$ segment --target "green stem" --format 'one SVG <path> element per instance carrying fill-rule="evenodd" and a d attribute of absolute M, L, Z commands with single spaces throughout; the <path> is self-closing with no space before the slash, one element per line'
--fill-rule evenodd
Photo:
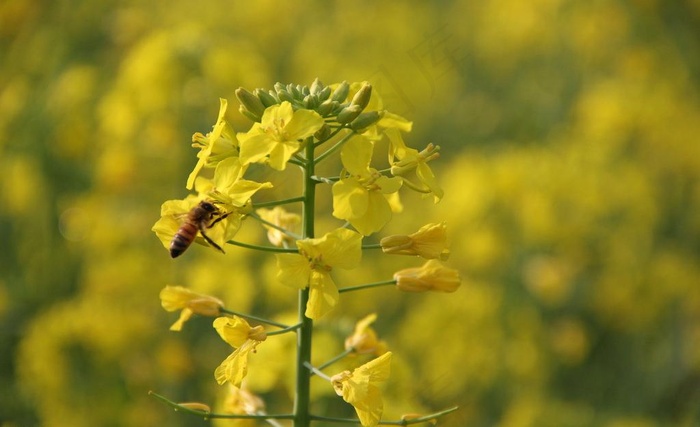
<path fill-rule="evenodd" d="M 352 137 L 356 133 L 353 131 L 351 131 L 330 148 L 326 151 L 321 154 L 315 160 L 315 164 L 320 162 L 332 154 L 337 150 L 344 145 L 344 143 Z M 313 151 L 311 154 L 313 155 Z"/>
<path fill-rule="evenodd" d="M 289 332 L 297 330 L 301 325 L 297 324 L 280 330 L 268 332 L 266 332 L 266 335 L 269 336 L 280 335 Z"/>
<path fill-rule="evenodd" d="M 394 285 L 398 282 L 394 279 L 390 280 L 366 284 L 355 286 L 346 287 L 338 289 L 339 293 L 349 292 L 366 289 L 383 286 Z"/>
<path fill-rule="evenodd" d="M 311 177 L 316 181 L 320 183 L 323 183 L 331 185 L 340 180 L 340 177 L 328 178 L 316 176 Z"/>
<path fill-rule="evenodd" d="M 299 326 L 297 325 L 290 327 L 287 325 L 270 320 L 248 314 L 241 313 L 225 308 L 221 308 L 220 311 L 227 314 L 234 315 L 244 318 L 250 319 L 255 321 L 284 329 L 293 328 Z"/>
<path fill-rule="evenodd" d="M 232 245 L 250 249 L 269 252 L 284 253 L 298 253 L 298 249 L 294 248 L 281 248 L 269 246 L 265 246 L 250 244 L 245 243 L 232 240 L 227 241 L 227 243 Z"/>
<path fill-rule="evenodd" d="M 322 364 L 315 368 L 319 371 L 331 365 L 347 356 L 355 351 L 354 347 L 347 349 L 343 352 L 337 355 L 331 359 Z"/>
<path fill-rule="evenodd" d="M 304 364 L 308 370 L 309 370 L 311 375 L 316 375 L 321 378 L 325 380 L 330 382 L 331 381 L 331 377 L 323 373 L 320 369 L 313 366 L 309 363 Z"/>
<path fill-rule="evenodd" d="M 362 245 L 362 250 L 369 249 L 380 249 L 382 248 L 381 244 L 377 243 L 375 244 L 370 244 Z"/>
<path fill-rule="evenodd" d="M 342 125 L 336 128 L 327 138 L 321 141 L 316 142 L 313 147 L 318 147 L 323 144 L 329 141 L 341 131 L 347 128 L 346 126 Z"/>
<path fill-rule="evenodd" d="M 334 176 L 330 177 L 316 177 L 316 179 L 326 183 L 333 183 L 338 181 L 341 180 L 341 176 Z M 389 173 L 391 169 L 382 169 L 384 170 L 379 170 L 378 173 L 389 177 L 393 176 Z"/>
<path fill-rule="evenodd" d="M 294 427 L 309 427 L 311 422 L 310 405 L 310 377 L 306 366 L 311 360 L 312 337 L 313 321 L 305 315 L 306 308 L 309 298 L 309 287 L 299 291 L 298 306 L 298 318 L 300 326 L 297 332 L 296 388 L 294 407 Z M 304 238 L 314 238 L 314 219 L 316 182 L 312 178 L 315 172 L 314 145 L 310 139 L 305 146 L 306 167 L 304 169 L 304 180 L 303 227 L 302 234 Z"/>
<path fill-rule="evenodd" d="M 296 165 L 302 167 L 302 168 L 305 167 L 305 164 L 302 159 L 295 155 L 295 156 L 289 159 L 288 162 L 288 163 Z"/>
<path fill-rule="evenodd" d="M 294 414 L 220 414 L 189 408 L 168 399 L 167 398 L 150 390 L 148 394 L 152 396 L 178 411 L 182 411 L 182 412 L 203 417 L 205 419 L 219 418 L 234 419 L 259 419 L 263 420 L 270 419 L 294 419 Z"/>
<path fill-rule="evenodd" d="M 263 202 L 253 204 L 253 209 L 271 207 L 299 202 L 303 202 L 304 198 L 300 196 L 298 197 L 290 198 L 286 199 Z"/>

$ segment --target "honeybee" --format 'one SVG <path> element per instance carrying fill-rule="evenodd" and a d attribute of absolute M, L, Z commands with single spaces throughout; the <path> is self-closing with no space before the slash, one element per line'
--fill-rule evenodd
<path fill-rule="evenodd" d="M 211 202 L 202 200 L 186 214 L 185 219 L 183 223 L 174 236 L 169 247 L 171 257 L 175 258 L 182 254 L 193 242 L 199 232 L 208 243 L 223 253 L 223 249 L 205 234 L 205 229 L 211 228 L 217 223 L 227 217 L 231 213 L 224 213 Z"/>

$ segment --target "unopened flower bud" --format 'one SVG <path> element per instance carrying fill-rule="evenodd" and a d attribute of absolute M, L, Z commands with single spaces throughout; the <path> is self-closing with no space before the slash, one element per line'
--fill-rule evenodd
<path fill-rule="evenodd" d="M 291 103 L 295 102 L 295 99 L 292 93 L 285 89 L 284 89 L 277 92 L 278 98 L 279 98 L 281 102 L 286 101 L 290 102 Z"/>
<path fill-rule="evenodd" d="M 331 129 L 328 125 L 324 123 L 324 124 L 314 135 L 315 138 L 319 141 L 323 141 L 327 139 L 331 134 Z"/>
<path fill-rule="evenodd" d="M 352 102 L 351 100 L 351 105 L 356 105 L 360 106 L 361 110 L 365 109 L 369 103 L 371 96 L 372 91 L 372 87 L 369 83 L 365 82 L 363 85 L 353 97 Z"/>
<path fill-rule="evenodd" d="M 327 100 L 329 97 L 332 91 L 332 90 L 329 86 L 325 86 L 321 91 L 317 93 L 318 98 L 322 101 Z"/>
<path fill-rule="evenodd" d="M 275 92 L 279 94 L 279 92 L 286 90 L 286 88 L 284 84 L 280 82 L 276 82 L 273 87 L 275 91 Z"/>
<path fill-rule="evenodd" d="M 261 116 L 259 117 L 254 114 L 242 105 L 240 105 L 239 108 L 239 112 L 247 118 L 255 122 L 260 122 L 261 120 Z"/>
<path fill-rule="evenodd" d="M 347 81 L 344 81 L 338 85 L 333 92 L 330 99 L 339 103 L 343 103 L 346 100 L 349 93 L 350 86 Z"/>
<path fill-rule="evenodd" d="M 295 99 L 299 99 L 303 97 L 303 94 L 302 89 L 300 85 L 295 85 L 291 83 L 287 85 L 287 92 L 292 95 Z"/>
<path fill-rule="evenodd" d="M 247 90 L 243 88 L 239 88 L 234 92 L 237 98 L 241 104 L 243 106 L 253 115 L 258 119 L 254 121 L 259 121 L 265 111 L 265 107 L 259 98 L 252 93 Z"/>
<path fill-rule="evenodd" d="M 411 292 L 440 291 L 443 292 L 454 292 L 460 285 L 460 279 L 458 271 L 443 266 L 439 261 L 434 260 L 430 260 L 422 266 L 417 268 L 409 268 L 396 272 L 393 277 L 397 282 L 397 288 L 402 291 Z"/>
<path fill-rule="evenodd" d="M 255 89 L 253 93 L 257 96 L 265 107 L 269 107 L 273 105 L 278 104 L 279 102 L 272 93 L 266 91 L 262 89 Z"/>
<path fill-rule="evenodd" d="M 330 114 L 338 104 L 337 101 L 333 101 L 333 100 L 328 99 L 324 101 L 323 101 L 316 110 L 322 117 L 324 117 Z"/>
<path fill-rule="evenodd" d="M 449 251 L 446 247 L 447 243 L 446 223 L 442 222 L 436 224 L 432 223 L 424 226 L 414 233 L 410 235 L 392 235 L 381 239 L 380 244 L 384 253 L 390 254 L 416 256 L 420 256 L 426 259 L 437 259 L 446 260 L 449 256 Z"/>
<path fill-rule="evenodd" d="M 351 104 L 341 110 L 338 114 L 336 119 L 339 123 L 344 124 L 349 123 L 358 117 L 362 113 L 362 108 L 358 105 Z"/>
<path fill-rule="evenodd" d="M 312 94 L 308 94 L 310 95 L 305 96 L 303 100 L 304 106 L 308 109 L 314 109 L 320 104 L 318 99 L 316 95 Z"/>
<path fill-rule="evenodd" d="M 376 123 L 383 117 L 384 113 L 383 111 L 370 111 L 361 113 L 356 119 L 351 122 L 350 126 L 354 131 L 359 132 Z"/>
<path fill-rule="evenodd" d="M 325 88 L 321 81 L 317 78 L 312 82 L 312 83 L 309 89 L 310 93 L 311 94 L 316 95 L 321 92 Z"/>

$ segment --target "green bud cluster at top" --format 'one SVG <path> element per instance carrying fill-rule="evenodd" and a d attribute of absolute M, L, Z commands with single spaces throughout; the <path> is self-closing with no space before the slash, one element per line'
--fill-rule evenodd
<path fill-rule="evenodd" d="M 272 90 L 256 89 L 252 92 L 240 87 L 236 92 L 236 96 L 240 103 L 239 112 L 252 121 L 260 122 L 265 109 L 273 105 L 288 101 L 294 109 L 306 109 L 315 111 L 325 119 L 331 119 L 340 124 L 349 124 L 350 128 L 357 131 L 367 128 L 380 120 L 383 114 L 379 111 L 363 112 L 369 103 L 372 91 L 372 86 L 366 83 L 355 93 L 351 100 L 347 100 L 350 90 L 350 84 L 345 80 L 334 88 L 323 85 L 317 78 L 310 86 L 276 83 Z M 320 140 L 328 132 L 327 128 L 319 131 Z"/>

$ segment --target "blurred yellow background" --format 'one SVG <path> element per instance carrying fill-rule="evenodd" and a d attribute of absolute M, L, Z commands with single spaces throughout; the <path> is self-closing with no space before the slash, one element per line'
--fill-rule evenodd
<path fill-rule="evenodd" d="M 224 390 L 213 381 L 213 370 L 229 351 L 204 318 L 190 321 L 180 335 L 166 330 L 175 317 L 161 310 L 157 292 L 167 284 L 181 285 L 222 298 L 230 309 L 283 318 L 296 309 L 295 292 L 275 282 L 274 258 L 231 247 L 223 257 L 199 247 L 173 262 L 150 230 L 164 200 L 185 197 L 184 180 L 196 161 L 189 136 L 212 129 L 221 96 L 236 106 L 235 88 L 271 87 L 276 82 L 310 84 L 316 76 L 326 83 L 369 80 L 382 96 L 388 109 L 415 121 L 406 143 L 419 149 L 432 142 L 442 146 L 442 158 L 432 164 L 447 194 L 439 205 L 412 196 L 386 232 L 413 231 L 426 222 L 446 219 L 452 243 L 449 265 L 463 273 L 463 287 L 454 294 L 401 295 L 387 287 L 345 296 L 334 313 L 319 323 L 313 356 L 319 363 L 342 350 L 342 341 L 357 319 L 377 310 L 376 328 L 395 353 L 393 374 L 386 392 L 385 419 L 461 405 L 441 422 L 445 426 L 603 426 L 618 427 L 695 426 L 700 424 L 700 6 L 699 0 L 531 0 L 373 2 L 275 1 L 244 2 L 174 0 L 163 2 L 5 0 L 0 3 L 0 400 L 0 426 L 194 426 L 208 423 L 170 410 L 146 394 L 151 389 L 179 401 L 216 402 Z M 289 375 L 290 344 L 282 339 L 263 344 L 249 374 L 251 387 L 265 396 L 270 412 L 290 411 L 290 388 L 276 384 Z M 395 269 L 419 265 L 418 260 L 372 256 L 361 269 L 338 277 L 352 284 L 388 278 Z M 321 382 L 314 382 L 318 413 L 351 417 L 354 411 Z M 228 117 L 237 131 L 246 131 L 250 123 L 231 108 Z M 253 242 L 265 238 L 261 229 L 243 228 L 239 240 Z"/>

